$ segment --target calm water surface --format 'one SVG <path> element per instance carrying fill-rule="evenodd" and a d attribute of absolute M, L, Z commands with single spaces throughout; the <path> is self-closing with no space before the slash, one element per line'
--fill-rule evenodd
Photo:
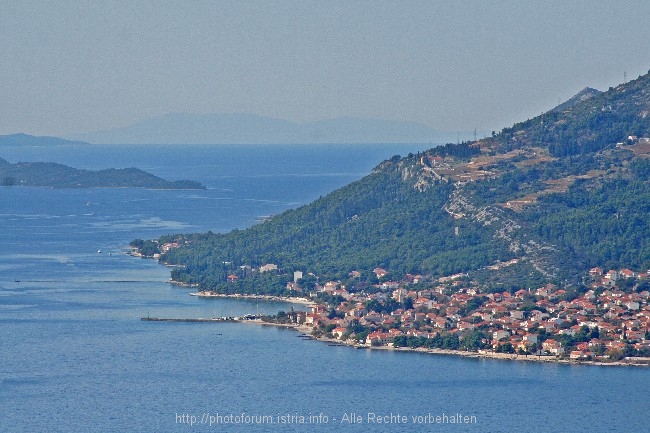
<path fill-rule="evenodd" d="M 188 296 L 188 290 L 167 284 L 170 270 L 154 262 L 125 256 L 125 248 L 133 238 L 152 238 L 169 233 L 246 228 L 258 217 L 297 207 L 363 176 L 384 158 L 419 150 L 426 146 L 161 146 L 92 146 L 64 146 L 56 148 L 29 147 L 0 149 L 0 155 L 10 161 L 55 161 L 81 168 L 139 167 L 169 179 L 191 178 L 209 186 L 207 191 L 152 191 L 131 189 L 52 190 L 43 188 L 0 188 L 0 216 L 2 248 L 0 257 L 0 432 L 41 432 L 314 431 L 595 432 L 646 432 L 650 421 L 647 402 L 650 372 L 646 369 L 537 364 L 352 349 L 303 340 L 290 330 L 246 324 L 147 323 L 139 320 L 141 316 L 204 317 L 287 310 L 288 304 L 230 300 L 206 300 Z M 444 416 L 474 416 L 475 424 L 439 424 L 417 423 Z M 384 424 L 368 424 L 370 419 L 390 421 Z"/>

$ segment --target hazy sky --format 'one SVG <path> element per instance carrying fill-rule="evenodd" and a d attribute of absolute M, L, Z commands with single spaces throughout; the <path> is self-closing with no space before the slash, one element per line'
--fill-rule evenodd
<path fill-rule="evenodd" d="M 1 0 L 0 20 L 0 134 L 23 132 L 38 135 L 60 135 L 118 127 L 170 112 L 203 113 L 247 112 L 295 121 L 303 121 L 348 116 L 416 121 L 441 130 L 495 130 L 543 112 L 588 86 L 604 90 L 623 81 L 625 71 L 629 80 L 650 70 L 650 0 L 536 0 L 320 1 L 29 1 Z"/>

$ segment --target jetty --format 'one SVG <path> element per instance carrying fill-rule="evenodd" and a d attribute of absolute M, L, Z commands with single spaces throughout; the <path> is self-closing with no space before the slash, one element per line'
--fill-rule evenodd
<path fill-rule="evenodd" d="M 208 323 L 231 322 L 238 322 L 255 320 L 260 318 L 260 315 L 250 314 L 246 314 L 248 315 L 232 317 L 230 316 L 224 317 L 202 318 L 171 318 L 149 317 L 141 317 L 141 321 L 164 322 L 195 322 Z"/>
<path fill-rule="evenodd" d="M 168 318 L 146 317 L 141 318 L 142 321 L 165 322 L 207 322 L 211 323 L 216 322 L 234 322 L 239 321 L 232 318 Z"/>

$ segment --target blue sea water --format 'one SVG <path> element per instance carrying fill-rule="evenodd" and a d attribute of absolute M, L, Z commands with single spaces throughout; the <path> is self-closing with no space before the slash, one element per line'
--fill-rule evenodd
<path fill-rule="evenodd" d="M 56 161 L 80 168 L 138 167 L 168 179 L 192 178 L 209 186 L 206 191 L 153 191 L 137 189 L 56 190 L 44 188 L 0 187 L 0 388 L 0 432 L 44 432 L 316 431 L 593 432 L 646 432 L 650 423 L 647 399 L 650 371 L 642 368 L 555 365 L 351 349 L 302 340 L 295 332 L 279 328 L 233 323 L 206 324 L 141 322 L 140 316 L 205 317 L 261 312 L 271 313 L 292 308 L 287 303 L 194 298 L 185 289 L 168 284 L 169 270 L 153 261 L 125 256 L 125 248 L 133 238 L 154 238 L 167 233 L 207 231 L 221 232 L 253 225 L 257 217 L 297 207 L 365 175 L 385 157 L 421 150 L 427 146 L 89 146 L 68 145 L 45 148 L 36 146 L 0 148 L 0 156 L 10 161 Z M 468 424 L 449 423 L 457 413 L 471 418 Z"/>

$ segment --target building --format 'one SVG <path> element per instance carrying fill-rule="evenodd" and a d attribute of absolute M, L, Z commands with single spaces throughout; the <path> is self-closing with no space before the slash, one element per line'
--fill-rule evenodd
<path fill-rule="evenodd" d="M 271 271 L 276 271 L 278 270 L 278 266 L 274 264 L 265 264 L 259 268 L 259 272 L 261 273 Z"/>

